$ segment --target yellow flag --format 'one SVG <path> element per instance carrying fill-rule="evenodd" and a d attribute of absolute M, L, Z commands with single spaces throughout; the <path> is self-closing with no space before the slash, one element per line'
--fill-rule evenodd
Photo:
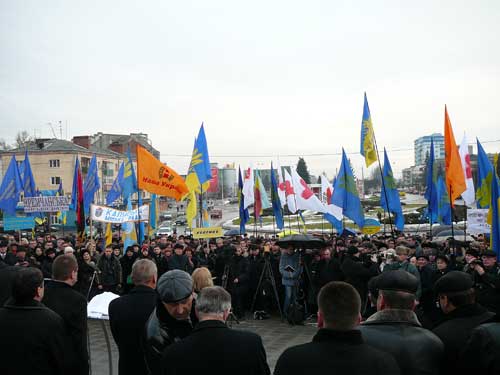
<path fill-rule="evenodd" d="M 112 236 L 112 232 L 111 223 L 107 223 L 106 230 L 106 235 L 105 233 L 106 241 L 105 245 L 107 246 L 112 244 L 113 237 Z"/>
<path fill-rule="evenodd" d="M 137 176 L 138 188 L 160 195 L 171 197 L 177 200 L 181 199 L 187 194 L 189 190 L 183 178 L 172 169 L 167 166 L 157 159 L 143 147 L 137 144 Z"/>

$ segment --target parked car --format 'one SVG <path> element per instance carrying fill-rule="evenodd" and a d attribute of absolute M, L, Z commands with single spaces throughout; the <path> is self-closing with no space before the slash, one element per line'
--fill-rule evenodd
<path fill-rule="evenodd" d="M 212 211 L 211 209 L 210 216 L 212 218 L 216 218 L 221 219 L 222 217 L 222 210 L 220 209 L 213 209 Z"/>
<path fill-rule="evenodd" d="M 183 226 L 187 224 L 187 220 L 185 216 L 180 216 L 176 219 L 175 224 L 179 226 Z"/>
<path fill-rule="evenodd" d="M 156 231 L 155 235 L 157 236 L 161 236 L 164 235 L 169 236 L 173 235 L 173 232 L 172 227 L 166 226 L 160 226 Z"/>

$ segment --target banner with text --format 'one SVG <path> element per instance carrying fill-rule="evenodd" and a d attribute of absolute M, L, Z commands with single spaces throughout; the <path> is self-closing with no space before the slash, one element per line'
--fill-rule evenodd
<path fill-rule="evenodd" d="M 149 205 L 144 205 L 139 207 L 139 209 L 136 209 L 125 211 L 114 209 L 110 207 L 94 205 L 91 205 L 90 210 L 90 216 L 92 220 L 97 221 L 109 223 L 120 224 L 127 222 L 132 222 L 143 221 L 147 222 L 149 219 Z"/>
<path fill-rule="evenodd" d="M 25 197 L 23 203 L 24 201 L 24 212 L 28 213 L 41 212 L 54 212 L 65 211 L 69 210 L 69 206 L 71 202 L 71 197 L 67 196 L 40 196 L 36 197 Z"/>
<path fill-rule="evenodd" d="M 487 222 L 488 213 L 488 209 L 467 209 L 467 232 L 470 234 L 475 234 L 490 233 L 491 227 Z"/>
<path fill-rule="evenodd" d="M 202 228 L 193 228 L 192 233 L 194 239 L 209 238 L 214 238 L 223 237 L 223 232 L 222 227 L 204 227 Z"/>

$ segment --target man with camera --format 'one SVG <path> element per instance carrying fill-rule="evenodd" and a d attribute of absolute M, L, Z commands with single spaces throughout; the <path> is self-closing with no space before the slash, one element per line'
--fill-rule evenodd
<path fill-rule="evenodd" d="M 497 256 L 495 252 L 491 250 L 485 250 L 482 256 L 482 261 L 476 260 L 469 264 L 470 268 L 474 270 L 473 275 L 475 289 L 478 303 L 496 314 L 500 314 L 500 269 L 497 264 Z"/>

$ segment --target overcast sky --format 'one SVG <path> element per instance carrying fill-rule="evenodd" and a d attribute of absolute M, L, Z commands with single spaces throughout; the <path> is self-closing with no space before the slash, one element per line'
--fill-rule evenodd
<path fill-rule="evenodd" d="M 104 1 L 0 0 L 0 137 L 11 143 L 20 129 L 40 137 L 52 137 L 48 123 L 63 123 L 63 137 L 98 133 L 146 132 L 161 153 L 161 159 L 183 174 L 187 169 L 194 140 L 200 125 L 204 120 L 212 162 L 233 162 L 264 168 L 279 157 L 282 165 L 296 162 L 302 154 L 314 174 L 325 171 L 330 179 L 339 165 L 342 146 L 347 150 L 359 177 L 363 160 L 358 151 L 364 90 L 368 96 L 376 136 L 380 151 L 386 146 L 395 172 L 413 164 L 413 140 L 420 136 L 443 131 L 445 103 L 448 108 L 458 143 L 466 129 L 471 142 L 478 136 L 483 142 L 500 140 L 500 1 L 314 1 L 166 1 Z M 483 144 L 488 152 L 500 151 L 500 141 Z"/>

